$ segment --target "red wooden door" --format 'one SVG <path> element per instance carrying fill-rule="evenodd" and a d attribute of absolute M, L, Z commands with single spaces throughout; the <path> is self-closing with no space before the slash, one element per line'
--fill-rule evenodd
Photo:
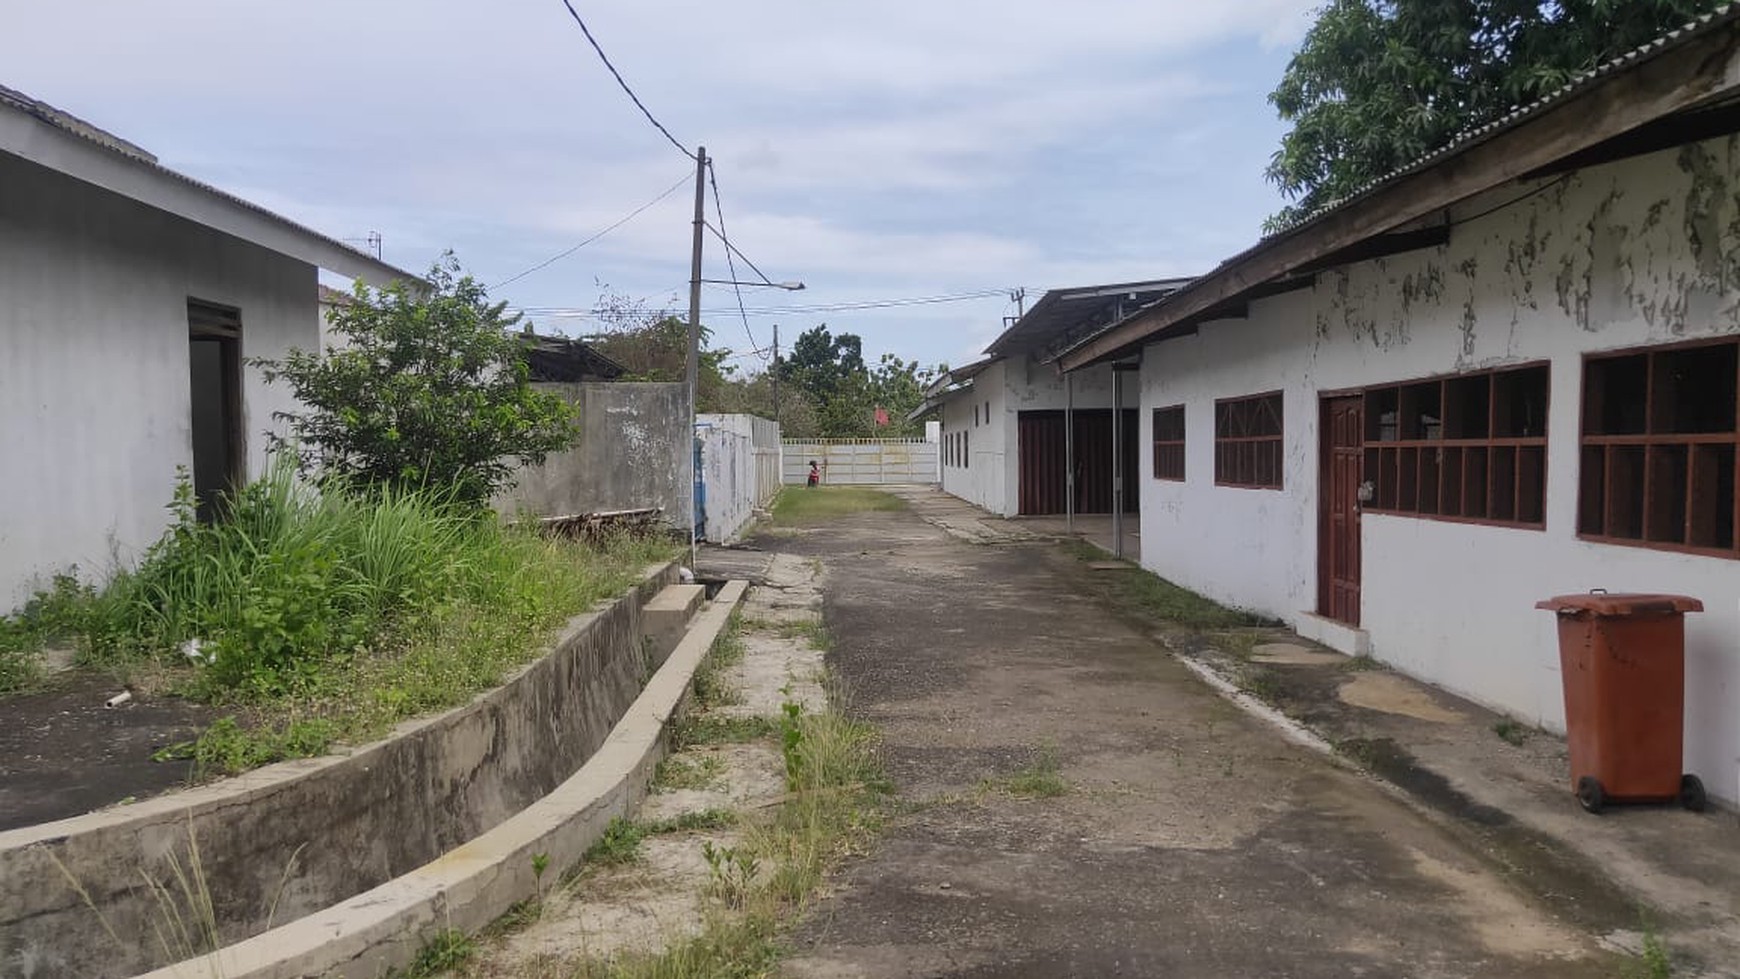
<path fill-rule="evenodd" d="M 1321 417 L 1320 504 L 1320 529 L 1318 553 L 1319 614 L 1352 625 L 1360 624 L 1361 563 L 1359 518 L 1361 485 L 1363 480 L 1363 441 L 1364 427 L 1363 396 L 1323 398 Z"/>

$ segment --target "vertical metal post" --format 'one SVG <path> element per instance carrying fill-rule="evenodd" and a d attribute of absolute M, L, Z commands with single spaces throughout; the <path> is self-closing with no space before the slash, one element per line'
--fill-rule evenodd
<path fill-rule="evenodd" d="M 1113 556 L 1118 559 L 1124 558 L 1123 523 L 1123 463 L 1121 450 L 1122 434 L 1122 371 L 1118 370 L 1118 365 L 1112 364 L 1112 371 L 1112 491 L 1113 509 L 1112 520 Z"/>
<path fill-rule="evenodd" d="M 1066 531 L 1074 533 L 1075 501 L 1075 474 L 1073 404 L 1073 373 L 1065 373 L 1066 397 L 1065 424 L 1066 464 Z"/>
<path fill-rule="evenodd" d="M 686 370 L 686 383 L 689 422 L 688 431 L 691 465 L 690 485 L 692 496 L 688 517 L 691 556 L 690 567 L 695 565 L 698 522 L 695 510 L 701 498 L 695 492 L 701 473 L 694 450 L 695 424 L 698 412 L 698 377 L 700 334 L 700 307 L 704 230 L 705 181 L 707 158 L 704 147 L 697 147 L 695 195 Z"/>

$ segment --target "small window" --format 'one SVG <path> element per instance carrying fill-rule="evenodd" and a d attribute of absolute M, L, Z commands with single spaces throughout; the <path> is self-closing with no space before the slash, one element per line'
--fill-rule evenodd
<path fill-rule="evenodd" d="M 1366 509 L 1376 512 L 1540 528 L 1544 526 L 1546 425 L 1549 375 L 1546 365 L 1535 365 L 1369 389 L 1365 393 L 1366 435 L 1365 478 L 1372 482 L 1373 497 Z"/>
<path fill-rule="evenodd" d="M 961 464 L 963 468 L 970 468 L 970 432 L 962 432 L 963 439 L 962 446 L 962 457 Z"/>
<path fill-rule="evenodd" d="M 1153 477 L 1160 480 L 1183 481 L 1185 477 L 1185 409 L 1182 404 L 1169 407 L 1154 409 L 1152 418 L 1153 468 Z"/>
<path fill-rule="evenodd" d="M 1583 419 L 1578 501 L 1578 533 L 1582 537 L 1609 542 L 1738 556 L 1735 528 L 1736 457 L 1740 439 L 1736 423 L 1737 385 L 1740 369 L 1740 343 L 1728 342 L 1592 357 L 1585 360 Z"/>
<path fill-rule="evenodd" d="M 1281 489 L 1283 484 L 1283 405 L 1280 391 L 1250 397 L 1217 401 L 1215 422 L 1216 446 L 1215 478 L 1217 485 L 1248 488 Z"/>

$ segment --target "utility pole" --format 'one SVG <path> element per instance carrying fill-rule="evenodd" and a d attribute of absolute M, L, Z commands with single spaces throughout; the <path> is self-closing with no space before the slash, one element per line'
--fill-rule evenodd
<path fill-rule="evenodd" d="M 1024 309 L 1025 287 L 1020 287 L 1011 291 L 1010 298 L 1017 306 L 1017 320 L 1024 314 Z"/>
<path fill-rule="evenodd" d="M 773 335 L 772 386 L 774 420 L 777 424 L 781 421 L 780 404 L 780 345 L 778 324 L 774 324 L 772 328 Z"/>
<path fill-rule="evenodd" d="M 700 334 L 700 308 L 703 246 L 705 226 L 704 216 L 707 157 L 704 147 L 697 146 L 696 175 L 687 353 L 686 375 L 689 427 L 689 435 L 683 444 L 690 462 L 692 498 L 688 516 L 688 525 L 691 548 L 690 568 L 694 566 L 698 525 L 696 508 L 700 501 L 693 495 L 699 483 L 699 473 L 694 454 L 693 436 L 698 408 L 698 377 Z"/>

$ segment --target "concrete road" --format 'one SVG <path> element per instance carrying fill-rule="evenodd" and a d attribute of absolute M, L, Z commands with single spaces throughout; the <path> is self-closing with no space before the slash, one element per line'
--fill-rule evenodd
<path fill-rule="evenodd" d="M 1102 574 L 1041 541 L 971 543 L 945 532 L 950 504 L 937 494 L 905 513 L 858 514 L 825 528 L 763 541 L 764 546 L 814 557 L 824 564 L 824 618 L 835 640 L 830 662 L 858 713 L 882 729 L 900 809 L 872 853 L 856 860 L 801 928 L 787 974 L 815 979 L 939 976 L 1090 977 L 1580 977 L 1621 975 L 1623 966 L 1579 926 L 1530 901 L 1464 848 L 1371 782 L 1293 744 L 1220 698 L 1158 647 L 1140 627 L 1089 601 L 1086 575 Z M 1008 779 L 1041 766 L 1053 754 L 1067 791 L 1045 798 L 1008 791 Z"/>

